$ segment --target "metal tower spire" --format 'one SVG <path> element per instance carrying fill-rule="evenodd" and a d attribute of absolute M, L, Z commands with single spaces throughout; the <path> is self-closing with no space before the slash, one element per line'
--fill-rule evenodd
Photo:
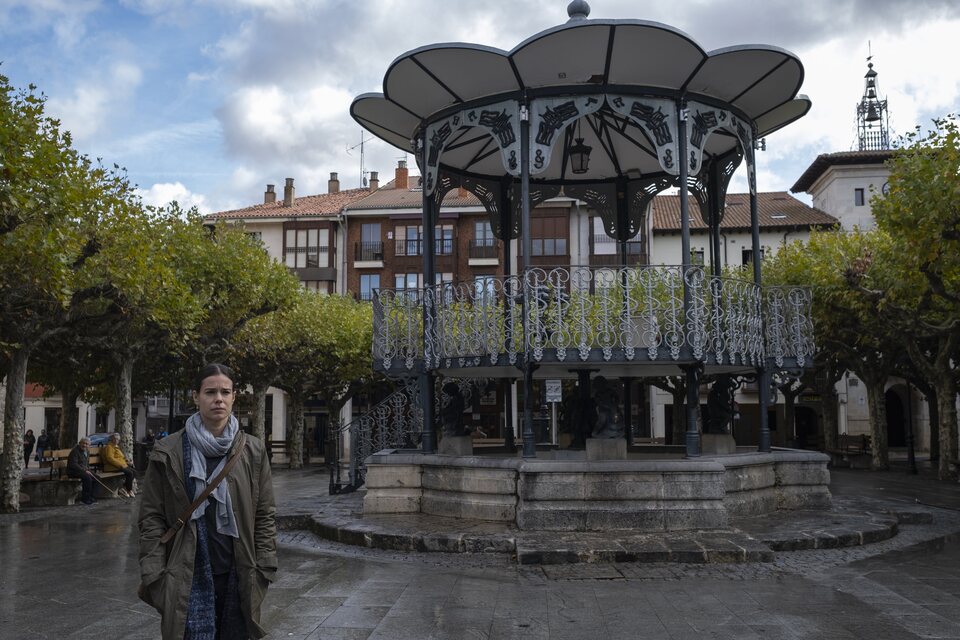
<path fill-rule="evenodd" d="M 889 121 L 887 106 L 887 100 L 880 97 L 877 84 L 877 73 L 873 68 L 872 55 L 867 55 L 868 70 L 864 77 L 864 91 L 861 100 L 856 106 L 858 129 L 858 150 L 890 150 Z"/>

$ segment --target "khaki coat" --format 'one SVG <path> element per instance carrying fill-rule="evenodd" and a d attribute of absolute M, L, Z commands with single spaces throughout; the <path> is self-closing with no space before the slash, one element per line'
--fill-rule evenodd
<path fill-rule="evenodd" d="M 155 444 L 141 489 L 142 498 L 139 517 L 139 559 L 141 578 L 139 596 L 160 613 L 163 640 L 183 639 L 194 567 L 197 539 L 195 521 L 189 521 L 166 545 L 158 542 L 164 533 L 190 505 L 184 477 L 183 439 L 186 431 L 181 431 L 160 440 Z M 275 509 L 269 458 L 260 440 L 247 434 L 245 450 L 224 482 L 228 483 L 240 538 L 234 541 L 234 559 L 241 605 L 248 631 L 253 638 L 262 638 L 267 632 L 259 625 L 261 604 L 268 586 L 275 578 L 277 567 Z"/>

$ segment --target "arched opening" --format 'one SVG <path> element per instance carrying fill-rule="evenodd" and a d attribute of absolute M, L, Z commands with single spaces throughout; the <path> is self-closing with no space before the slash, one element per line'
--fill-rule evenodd
<path fill-rule="evenodd" d="M 887 428 L 888 446 L 893 447 L 906 447 L 906 423 L 907 417 L 905 409 L 905 404 L 901 398 L 900 393 L 891 387 L 885 394 L 885 401 L 887 421 Z"/>

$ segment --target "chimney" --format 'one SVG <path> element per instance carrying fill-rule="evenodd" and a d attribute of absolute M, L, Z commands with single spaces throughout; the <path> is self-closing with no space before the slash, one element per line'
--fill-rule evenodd
<path fill-rule="evenodd" d="M 468 190 L 461 186 L 459 186 L 458 189 L 458 193 L 457 195 L 458 199 L 463 199 L 467 198 L 470 194 Z"/>
<path fill-rule="evenodd" d="M 409 181 L 408 179 L 409 175 L 406 160 L 400 160 L 395 171 L 395 188 L 405 190 L 409 189 Z"/>
<path fill-rule="evenodd" d="M 295 191 L 294 186 L 294 178 L 286 178 L 285 183 L 283 205 L 285 207 L 292 207 L 294 199 L 294 195 Z"/>
<path fill-rule="evenodd" d="M 379 186 L 378 171 L 370 171 L 369 187 L 369 191 L 373 192 L 378 190 Z"/>
<path fill-rule="evenodd" d="M 266 190 L 264 194 L 264 204 L 271 204 L 276 202 L 276 198 L 275 185 L 271 184 L 266 185 Z"/>
<path fill-rule="evenodd" d="M 328 193 L 331 194 L 339 193 L 340 189 L 340 185 L 337 172 L 330 172 L 330 178 L 328 181 Z"/>

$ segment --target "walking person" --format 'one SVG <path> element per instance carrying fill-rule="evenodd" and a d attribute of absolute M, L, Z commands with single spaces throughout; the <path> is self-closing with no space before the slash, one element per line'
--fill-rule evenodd
<path fill-rule="evenodd" d="M 277 571 L 275 510 L 269 457 L 261 440 L 243 433 L 231 412 L 235 396 L 234 373 L 224 365 L 210 364 L 202 369 L 194 383 L 193 398 L 198 411 L 189 418 L 184 429 L 155 442 L 141 490 L 142 499 L 139 516 L 141 582 L 138 595 L 161 614 L 162 639 L 239 640 L 266 636 L 260 624 L 260 605 Z"/>
<path fill-rule="evenodd" d="M 90 505 L 96 502 L 93 496 L 93 490 L 95 479 L 89 465 L 89 453 L 90 439 L 84 436 L 71 451 L 68 457 L 67 468 L 67 476 L 73 478 L 80 479 L 82 484 L 81 501 L 85 504 Z"/>
<path fill-rule="evenodd" d="M 104 468 L 106 472 L 118 471 L 124 474 L 125 486 L 118 490 L 118 494 L 124 497 L 133 497 L 136 495 L 134 487 L 134 483 L 136 471 L 132 464 L 128 462 L 120 447 L 120 434 L 113 432 L 107 444 L 101 452 Z"/>
<path fill-rule="evenodd" d="M 36 447 L 36 453 L 35 458 L 38 462 L 42 462 L 44 459 L 44 453 L 50 446 L 50 439 L 45 429 L 41 431 L 41 435 L 37 438 Z"/>
<path fill-rule="evenodd" d="M 36 441 L 36 439 L 32 430 L 28 429 L 25 434 L 23 440 L 24 464 L 24 468 L 29 467 L 29 460 L 34 448 Z"/>

